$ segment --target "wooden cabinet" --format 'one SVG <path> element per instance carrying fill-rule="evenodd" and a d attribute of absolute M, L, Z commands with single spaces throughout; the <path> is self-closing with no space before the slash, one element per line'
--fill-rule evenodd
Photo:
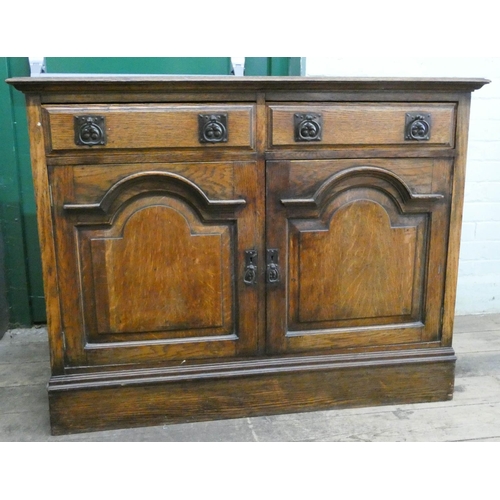
<path fill-rule="evenodd" d="M 101 429 L 345 407 L 444 400 L 452 397 L 455 359 L 452 338 L 470 95 L 487 80 L 251 78 L 190 78 L 128 77 L 56 78 L 18 78 L 8 81 L 26 93 L 48 315 L 52 370 L 49 392 L 52 431 L 56 434 Z"/>

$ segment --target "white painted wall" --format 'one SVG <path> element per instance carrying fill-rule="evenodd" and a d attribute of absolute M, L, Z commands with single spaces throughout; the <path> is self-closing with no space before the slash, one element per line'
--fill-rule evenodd
<path fill-rule="evenodd" d="M 472 94 L 472 99 L 464 210 L 456 309 L 456 314 L 500 313 L 500 57 L 448 57 L 341 58 L 307 57 L 303 62 L 305 75 L 309 76 L 370 77 L 479 77 L 493 80 L 490 84 Z"/>

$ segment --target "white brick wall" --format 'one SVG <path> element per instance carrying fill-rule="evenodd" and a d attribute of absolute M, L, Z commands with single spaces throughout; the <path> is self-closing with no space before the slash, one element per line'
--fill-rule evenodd
<path fill-rule="evenodd" d="M 456 309 L 457 314 L 500 313 L 500 57 L 419 57 L 369 58 L 341 58 L 307 57 L 305 61 L 305 75 L 312 76 L 419 77 L 482 77 L 493 81 L 472 95 L 472 99 L 463 224 Z"/>

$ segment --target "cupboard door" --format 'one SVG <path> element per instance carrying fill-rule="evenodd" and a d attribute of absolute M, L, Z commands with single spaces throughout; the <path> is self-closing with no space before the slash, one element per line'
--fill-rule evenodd
<path fill-rule="evenodd" d="M 213 173 L 217 166 L 200 164 L 182 165 L 184 176 L 175 172 L 175 164 L 169 172 L 167 163 L 161 170 L 149 170 L 152 166 L 116 167 L 120 177 L 104 189 L 98 182 L 110 177 L 111 167 L 90 167 L 88 176 L 69 167 L 56 167 L 52 174 L 55 195 L 55 218 L 63 317 L 69 365 L 156 362 L 239 355 L 255 353 L 259 328 L 257 285 L 245 283 L 245 251 L 259 247 L 262 232 L 257 226 L 255 185 L 256 167 L 254 163 L 236 162 L 232 164 L 221 164 L 218 189 L 207 181 L 207 188 L 213 191 L 209 198 L 200 186 L 185 176 L 201 177 L 204 168 Z M 90 203 L 85 198 L 90 192 L 95 199 Z"/>
<path fill-rule="evenodd" d="M 273 161 L 267 163 L 267 247 L 274 251 L 278 280 L 268 279 L 267 294 L 268 343 L 270 352 L 293 352 L 430 342 L 439 340 L 449 213 L 449 191 L 451 163 L 445 160 L 375 160 Z"/>

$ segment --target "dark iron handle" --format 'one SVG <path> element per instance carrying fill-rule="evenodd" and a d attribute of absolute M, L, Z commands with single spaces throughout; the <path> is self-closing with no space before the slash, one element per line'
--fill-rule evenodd
<path fill-rule="evenodd" d="M 266 279 L 267 283 L 278 283 L 280 280 L 280 274 L 278 254 L 278 249 L 268 249 L 267 254 Z"/>
<path fill-rule="evenodd" d="M 246 285 L 252 285 L 256 283 L 257 279 L 257 250 L 246 250 L 245 253 L 245 267 L 244 276 L 243 280 Z"/>
<path fill-rule="evenodd" d="M 321 141 L 322 137 L 322 115 L 319 113 L 296 113 L 294 116 L 294 136 L 295 142 L 300 142 Z"/>
<path fill-rule="evenodd" d="M 219 113 L 217 114 L 201 114 L 198 116 L 199 124 L 199 143 L 213 143 L 228 142 L 228 113 Z"/>
<path fill-rule="evenodd" d="M 106 137 L 105 116 L 86 115 L 84 116 L 74 116 L 74 136 L 75 144 L 79 146 L 85 146 L 106 145 Z"/>
<path fill-rule="evenodd" d="M 431 114 L 422 113 L 418 112 L 419 113 L 407 113 L 405 117 L 405 140 L 426 141 L 430 139 L 431 127 Z"/>

